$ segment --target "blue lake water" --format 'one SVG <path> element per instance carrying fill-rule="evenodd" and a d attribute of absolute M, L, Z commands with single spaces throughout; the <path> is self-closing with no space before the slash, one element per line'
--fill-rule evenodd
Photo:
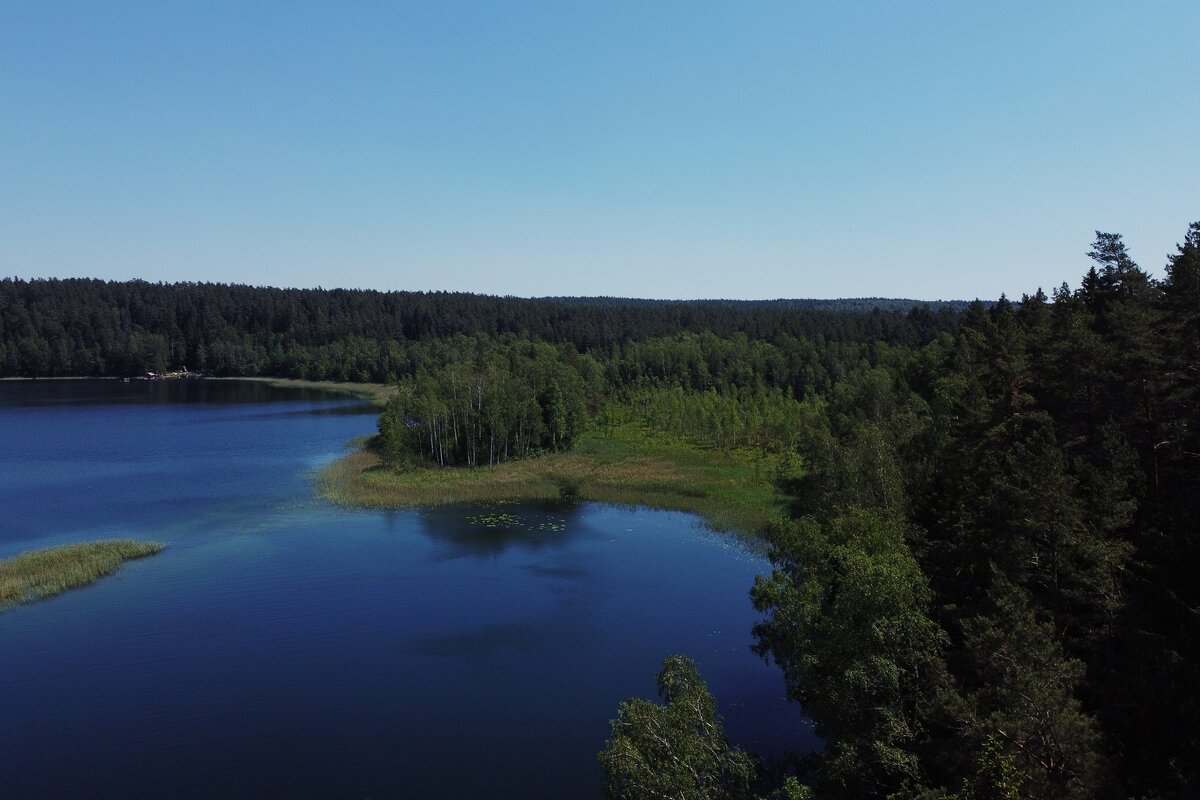
<path fill-rule="evenodd" d="M 374 431 L 375 412 L 343 397 L 234 382 L 0 381 L 0 558 L 38 547 L 110 537 L 160 540 L 169 547 L 90 587 L 0 614 L 0 797 L 599 798 L 602 776 L 596 761 L 620 699 L 655 695 L 654 677 L 666 654 L 693 656 L 717 698 L 732 741 L 763 754 L 811 750 L 817 741 L 797 705 L 786 702 L 780 672 L 751 653 L 749 586 L 767 563 L 726 536 L 706 531 L 691 515 L 593 504 L 446 508 L 389 512 L 337 509 L 314 496 L 313 473 L 345 451 L 347 440 Z M 505 527 L 486 528 L 478 517 L 499 511 L 518 518 Z"/>

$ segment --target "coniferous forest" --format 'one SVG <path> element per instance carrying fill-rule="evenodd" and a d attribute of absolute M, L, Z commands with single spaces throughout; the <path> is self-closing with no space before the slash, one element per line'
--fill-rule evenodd
<path fill-rule="evenodd" d="M 920 304 L 907 301 L 676 302 L 275 289 L 223 285 L 65 280 L 0 280 L 0 377 L 125 376 L 185 367 L 205 374 L 387 382 L 398 388 L 380 416 L 379 450 L 394 469 L 473 468 L 570 449 L 582 432 L 624 419 L 716 448 L 746 447 L 786 454 L 800 465 L 777 476 L 778 490 L 790 498 L 788 518 L 763 531 L 775 569 L 757 581 L 748 599 L 762 615 L 753 633 L 756 650 L 782 670 L 790 696 L 814 722 L 825 746 L 817 755 L 762 762 L 726 742 L 713 699 L 686 653 L 667 660 L 659 677 L 662 705 L 636 698 L 621 704 L 602 758 L 609 796 L 621 798 L 1188 798 L 1200 793 L 1200 264 L 1200 223 L 1192 223 L 1158 280 L 1137 265 L 1118 234 L 1098 233 L 1089 253 L 1092 266 L 1077 283 L 990 302 Z"/>

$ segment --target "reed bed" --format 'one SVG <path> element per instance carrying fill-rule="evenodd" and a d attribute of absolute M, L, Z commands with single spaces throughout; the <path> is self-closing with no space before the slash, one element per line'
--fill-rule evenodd
<path fill-rule="evenodd" d="M 227 380 L 260 382 L 272 386 L 283 388 L 320 390 L 355 396 L 377 406 L 384 406 L 396 390 L 395 384 L 304 380 L 300 379 L 264 377 L 240 377 L 236 378 L 213 378 L 209 380 Z"/>
<path fill-rule="evenodd" d="M 771 482 L 779 456 L 748 449 L 709 449 L 631 424 L 610 431 L 588 433 L 574 450 L 478 468 L 422 468 L 399 470 L 387 466 L 369 444 L 329 465 L 318 478 L 321 494 L 339 505 L 390 508 L 466 503 L 490 503 L 509 500 L 542 500 L 572 497 L 584 500 L 685 511 L 700 515 L 715 529 L 757 535 L 784 516 L 784 503 Z"/>
<path fill-rule="evenodd" d="M 48 548 L 26 552 L 0 562 L 0 612 L 14 605 L 53 596 L 71 589 L 89 585 L 117 570 L 124 562 L 156 554 L 164 548 L 162 543 L 125 540 L 107 540 Z"/>

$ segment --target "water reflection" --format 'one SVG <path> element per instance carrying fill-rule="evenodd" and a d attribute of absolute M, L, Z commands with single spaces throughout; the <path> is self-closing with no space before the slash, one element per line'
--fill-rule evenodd
<path fill-rule="evenodd" d="M 238 418 L 243 421 L 269 420 L 292 417 L 335 416 L 359 416 L 368 415 L 373 416 L 379 414 L 379 409 L 369 404 L 354 400 L 345 400 L 343 397 L 344 403 L 340 404 L 325 402 L 307 408 L 295 409 L 283 408 L 276 410 L 244 415 Z"/>
<path fill-rule="evenodd" d="M 37 379 L 0 382 L 0 406 L 12 405 L 29 407 L 71 405 L 171 403 L 200 404 L 237 404 L 246 403 L 347 401 L 347 395 L 318 389 L 282 387 L 259 381 L 196 379 L 162 380 L 155 381 L 135 380 L 128 383 L 113 379 Z"/>
<path fill-rule="evenodd" d="M 559 501 L 540 504 L 497 504 L 481 506 L 448 506 L 420 509 L 418 530 L 437 546 L 435 560 L 443 561 L 461 558 L 494 559 L 511 550 L 538 551 L 565 547 L 583 531 L 579 520 L 582 507 L 580 503 Z"/>

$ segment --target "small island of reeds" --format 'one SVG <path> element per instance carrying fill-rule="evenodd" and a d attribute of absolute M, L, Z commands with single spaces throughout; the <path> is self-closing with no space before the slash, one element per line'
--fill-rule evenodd
<path fill-rule="evenodd" d="M 22 553 L 14 557 L 0 561 L 0 613 L 16 604 L 29 602 L 53 596 L 72 589 L 89 585 L 117 570 L 124 562 L 156 554 L 165 547 L 162 543 L 125 540 L 107 540 L 55 547 Z"/>

